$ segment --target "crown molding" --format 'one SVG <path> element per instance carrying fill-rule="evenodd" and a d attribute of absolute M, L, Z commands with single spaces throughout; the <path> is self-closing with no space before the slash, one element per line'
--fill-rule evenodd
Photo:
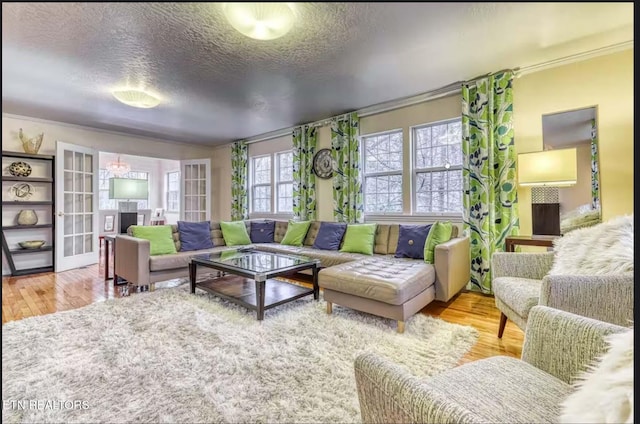
<path fill-rule="evenodd" d="M 200 144 L 184 142 L 161 138 L 156 138 L 120 131 L 108 130 L 100 128 L 83 125 L 68 123 L 67 122 L 51 120 L 24 115 L 14 114 L 2 112 L 2 118 L 19 119 L 39 123 L 55 125 L 69 128 L 96 132 L 113 135 L 135 138 L 148 141 L 171 144 L 177 144 L 191 147 L 207 149 L 213 147 L 219 147 Z"/>

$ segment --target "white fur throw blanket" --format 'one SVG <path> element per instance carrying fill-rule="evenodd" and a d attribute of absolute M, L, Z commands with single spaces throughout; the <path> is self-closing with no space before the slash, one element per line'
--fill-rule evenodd
<path fill-rule="evenodd" d="M 634 271 L 633 253 L 634 243 L 633 214 L 618 217 L 591 227 L 574 230 L 564 236 L 554 240 L 554 250 L 555 254 L 553 266 L 549 273 L 553 275 L 598 275 L 628 273 Z"/>
<path fill-rule="evenodd" d="M 562 404 L 561 423 L 621 423 L 630 424 L 634 423 L 633 404 L 633 367 L 633 330 L 611 335 L 607 338 L 610 348 L 594 367 L 582 375 L 577 384 L 577 390 L 570 395 Z"/>

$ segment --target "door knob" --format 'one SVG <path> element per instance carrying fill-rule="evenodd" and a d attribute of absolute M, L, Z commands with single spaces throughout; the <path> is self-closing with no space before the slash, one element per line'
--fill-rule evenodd
<path fill-rule="evenodd" d="M 58 212 L 58 214 L 57 212 L 58 216 L 64 216 L 64 212 Z"/>

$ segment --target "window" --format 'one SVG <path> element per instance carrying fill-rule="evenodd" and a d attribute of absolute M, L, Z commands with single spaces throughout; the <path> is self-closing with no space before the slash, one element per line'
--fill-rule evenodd
<path fill-rule="evenodd" d="M 277 176 L 276 180 L 277 202 L 276 211 L 279 213 L 293 213 L 293 153 L 291 152 L 282 152 L 276 154 L 277 160 Z"/>
<path fill-rule="evenodd" d="M 267 213 L 271 212 L 271 155 L 259 156 L 251 159 L 252 168 L 251 177 L 251 211 L 259 213 Z"/>
<path fill-rule="evenodd" d="M 365 213 L 379 214 L 390 213 L 402 213 L 403 209 L 402 198 L 402 177 L 403 147 L 402 130 L 362 137 L 363 151 L 363 188 Z"/>
<path fill-rule="evenodd" d="M 180 206 L 179 202 L 180 184 L 180 171 L 175 171 L 173 172 L 169 172 L 166 174 L 167 178 L 167 199 L 166 197 L 167 212 L 179 212 Z"/>
<path fill-rule="evenodd" d="M 291 214 L 293 211 L 293 151 L 285 151 L 271 154 L 253 157 L 250 160 L 250 212 L 256 214 L 269 214 L 278 213 Z M 273 192 L 276 196 L 271 196 Z"/>
<path fill-rule="evenodd" d="M 412 128 L 413 140 L 414 212 L 420 214 L 431 214 L 462 213 L 462 148 L 461 119 L 456 119 Z"/>
<path fill-rule="evenodd" d="M 118 202 L 122 200 L 113 199 L 109 199 L 109 179 L 115 177 L 108 169 L 99 169 L 99 210 L 110 209 L 118 209 Z M 148 173 L 140 171 L 131 171 L 120 177 L 123 178 L 141 179 L 148 180 Z M 138 209 L 148 209 L 148 199 L 144 200 L 137 200 Z"/>

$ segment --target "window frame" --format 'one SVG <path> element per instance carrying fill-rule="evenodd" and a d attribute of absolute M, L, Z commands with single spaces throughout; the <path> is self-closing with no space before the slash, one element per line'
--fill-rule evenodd
<path fill-rule="evenodd" d="M 361 179 L 364 213 L 365 217 L 382 216 L 396 216 L 403 215 L 404 207 L 404 202 L 401 196 L 401 206 L 400 211 L 390 212 L 383 212 L 377 211 L 367 212 L 366 207 L 367 202 L 366 197 L 366 181 L 367 177 L 374 177 L 400 175 L 401 181 L 401 187 L 402 187 L 404 178 L 404 165 L 398 171 L 380 171 L 367 173 L 366 168 L 366 139 L 369 138 L 399 133 L 401 137 L 401 143 L 402 147 L 401 152 L 401 156 L 402 164 L 404 164 L 404 153 L 405 149 L 404 142 L 404 133 L 402 128 L 394 128 L 396 129 L 387 130 L 359 136 L 360 158 L 362 165 L 362 174 Z M 402 197 L 402 188 L 401 189 L 400 193 Z"/>
<path fill-rule="evenodd" d="M 271 214 L 273 210 L 273 171 L 274 171 L 272 154 L 263 154 L 250 157 L 249 182 L 249 191 L 248 195 L 249 199 L 249 213 L 259 215 Z M 269 187 L 271 191 L 269 201 L 270 206 L 268 211 L 254 211 L 254 202 L 255 198 L 254 189 L 257 187 Z M 269 170 L 269 183 L 260 183 L 258 184 L 254 183 L 255 177 L 255 160 L 261 158 L 269 158 L 270 169 Z"/>
<path fill-rule="evenodd" d="M 166 213 L 180 213 L 180 183 L 181 185 L 180 176 L 180 169 L 175 171 L 170 171 L 165 173 L 166 187 L 167 187 L 165 199 L 166 203 Z M 171 192 L 177 192 L 177 201 L 176 199 L 177 209 L 175 210 L 171 209 L 170 206 L 171 202 L 170 201 L 169 196 Z M 170 175 L 177 174 L 177 186 L 178 184 L 177 190 L 171 190 L 170 188 L 171 186 Z"/>
<path fill-rule="evenodd" d="M 270 219 L 278 218 L 289 219 L 293 217 L 293 211 L 278 211 L 278 204 L 279 188 L 281 184 L 293 184 L 293 168 L 292 171 L 292 181 L 278 181 L 279 175 L 279 155 L 289 153 L 293 154 L 293 149 L 288 149 L 269 153 L 253 155 L 249 157 L 248 187 L 249 219 L 272 218 Z M 270 171 L 270 184 L 253 184 L 255 168 L 253 160 L 262 157 L 269 157 L 271 166 Z M 256 212 L 253 207 L 254 196 L 254 192 L 253 188 L 257 186 L 267 186 L 271 188 L 270 206 L 270 210 L 265 212 Z"/>
<path fill-rule="evenodd" d="M 418 174 L 423 173 L 441 172 L 444 171 L 449 172 L 453 170 L 459 170 L 462 178 L 463 164 L 457 165 L 451 165 L 448 169 L 444 166 L 425 168 L 418 168 L 416 163 L 417 155 L 417 140 L 416 131 L 424 128 L 438 126 L 455 122 L 461 122 L 461 115 L 460 117 L 445 119 L 417 125 L 409 127 L 410 137 L 410 160 L 411 182 L 411 215 L 422 218 L 445 219 L 449 219 L 459 221 L 463 220 L 463 204 L 460 205 L 460 212 L 447 211 L 443 212 L 420 212 L 416 211 L 417 205 L 417 184 Z M 460 147 L 462 147 L 462 138 L 460 141 Z"/>

